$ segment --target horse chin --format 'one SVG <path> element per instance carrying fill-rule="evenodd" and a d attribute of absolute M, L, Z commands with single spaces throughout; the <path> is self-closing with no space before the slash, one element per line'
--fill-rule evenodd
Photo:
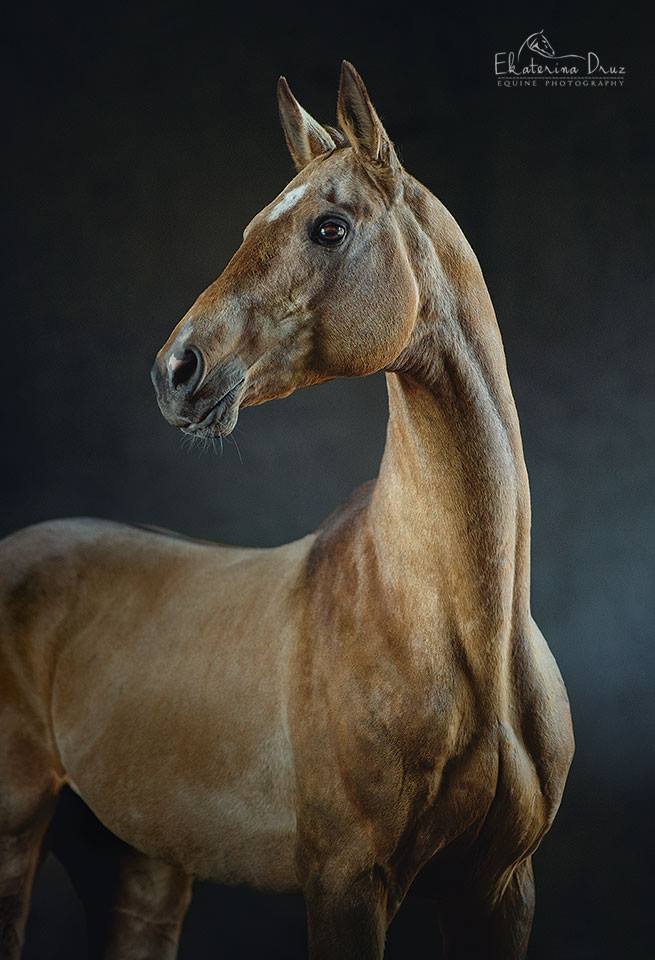
<path fill-rule="evenodd" d="M 214 431 L 213 435 L 220 438 L 229 436 L 235 429 L 238 419 L 240 407 L 238 403 L 234 403 L 214 425 Z"/>
<path fill-rule="evenodd" d="M 223 438 L 229 436 L 235 428 L 238 420 L 240 405 L 237 399 L 226 406 L 221 402 L 214 408 L 215 414 L 210 418 L 205 418 L 201 423 L 182 428 L 183 433 L 194 438 L 207 439 Z"/>

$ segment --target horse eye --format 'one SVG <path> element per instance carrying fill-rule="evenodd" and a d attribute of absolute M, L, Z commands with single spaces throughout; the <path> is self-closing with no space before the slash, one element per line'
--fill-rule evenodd
<path fill-rule="evenodd" d="M 333 216 L 317 220 L 313 226 L 310 234 L 312 241 L 321 245 L 332 247 L 339 245 L 345 238 L 348 232 L 348 225 L 345 220 Z"/>

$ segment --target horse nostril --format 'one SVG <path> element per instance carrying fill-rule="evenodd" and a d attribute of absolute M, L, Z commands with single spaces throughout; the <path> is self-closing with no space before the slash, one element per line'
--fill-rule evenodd
<path fill-rule="evenodd" d="M 189 394 L 197 387 L 202 377 L 204 364 L 201 353 L 194 347 L 188 347 L 180 358 L 172 354 L 168 362 L 171 384 L 175 390 L 181 390 Z"/>

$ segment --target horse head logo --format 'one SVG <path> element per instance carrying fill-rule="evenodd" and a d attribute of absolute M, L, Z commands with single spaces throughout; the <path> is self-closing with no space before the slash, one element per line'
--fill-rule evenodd
<path fill-rule="evenodd" d="M 521 49 L 526 46 L 530 51 L 550 58 L 555 56 L 555 50 L 545 35 L 543 29 L 529 35 L 524 42 Z"/>
<path fill-rule="evenodd" d="M 552 45 L 542 29 L 527 36 L 518 51 L 517 59 L 520 63 L 522 57 L 527 54 L 536 55 L 551 61 L 572 60 L 570 59 L 584 60 L 583 56 L 576 54 L 556 54 Z"/>

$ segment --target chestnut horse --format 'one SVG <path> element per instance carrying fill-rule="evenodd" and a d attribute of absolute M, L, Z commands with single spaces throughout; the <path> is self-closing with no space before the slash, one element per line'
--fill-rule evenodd
<path fill-rule="evenodd" d="M 284 79 L 278 84 L 282 125 L 298 175 L 246 228 L 243 242 L 219 278 L 197 300 L 158 354 L 152 374 L 159 404 L 167 421 L 198 437 L 223 437 L 234 429 L 240 406 L 258 404 L 329 379 L 386 372 L 389 400 L 387 440 L 378 478 L 358 492 L 315 533 L 277 549 L 240 549 L 89 519 L 41 523 L 2 542 L 0 881 L 2 958 L 18 958 L 41 841 L 62 784 L 69 784 L 108 829 L 128 844 L 115 893 L 108 900 L 104 958 L 173 958 L 194 876 L 271 891 L 303 892 L 312 960 L 380 960 L 387 928 L 419 872 L 433 897 L 447 958 L 524 958 L 534 903 L 531 858 L 558 810 L 573 750 L 569 705 L 559 670 L 530 612 L 530 500 L 520 434 L 499 331 L 478 262 L 453 218 L 428 190 L 405 172 L 354 67 L 344 62 L 338 99 L 338 128 L 322 127 L 297 103 Z"/>

